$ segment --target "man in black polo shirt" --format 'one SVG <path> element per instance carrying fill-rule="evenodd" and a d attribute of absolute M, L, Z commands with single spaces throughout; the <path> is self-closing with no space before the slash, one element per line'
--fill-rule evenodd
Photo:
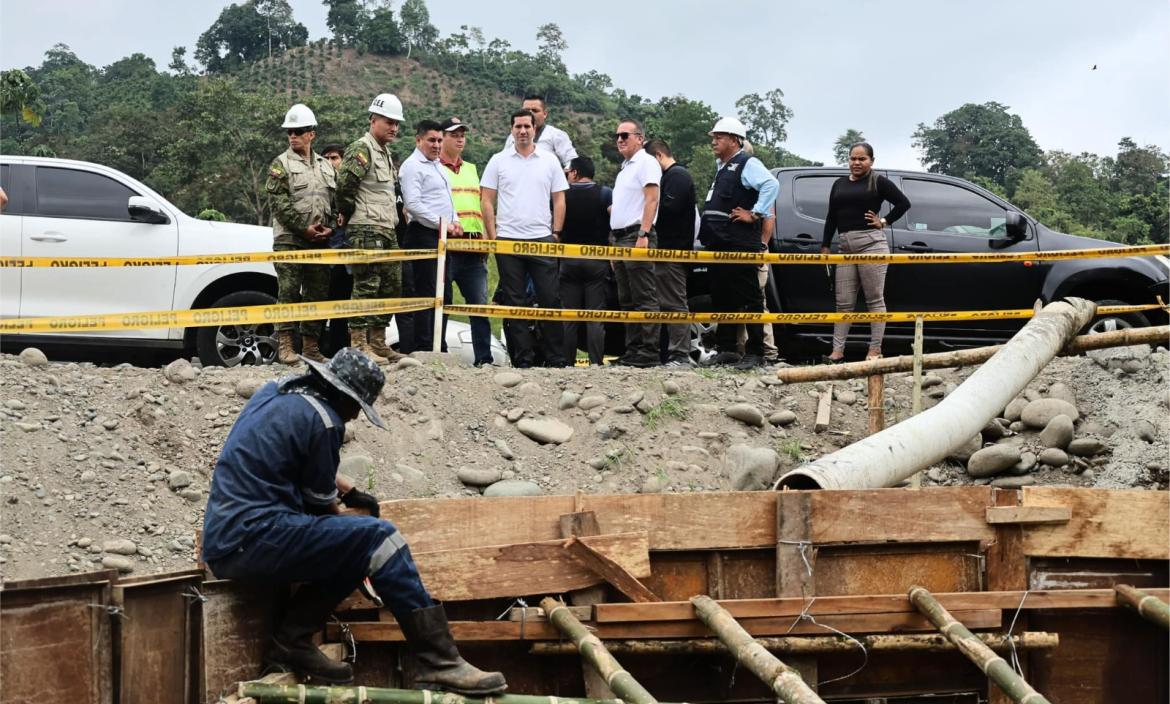
<path fill-rule="evenodd" d="M 568 244 L 609 246 L 609 211 L 612 201 L 612 189 L 592 182 L 595 172 L 594 162 L 589 157 L 579 156 L 571 160 L 567 173 L 570 188 L 565 196 L 566 204 L 564 228 L 560 236 L 560 242 Z M 610 268 L 610 261 L 593 259 L 561 259 L 559 279 L 562 307 L 569 309 L 603 310 L 606 302 L 606 283 Z M 586 347 L 591 365 L 602 365 L 604 351 L 604 328 L 601 322 L 586 323 Z M 564 358 L 570 362 L 576 358 L 579 323 L 569 321 L 565 326 Z"/>
<path fill-rule="evenodd" d="M 662 170 L 659 209 L 656 223 L 659 249 L 688 250 L 693 249 L 695 220 L 697 212 L 693 180 L 687 169 L 676 162 L 668 143 L 656 137 L 647 142 L 643 149 L 657 160 Z M 687 277 L 692 265 L 688 262 L 655 262 L 656 286 L 660 311 L 688 313 Z M 686 324 L 666 325 L 668 338 L 666 360 L 663 366 L 668 368 L 689 367 L 693 365 L 690 355 L 690 326 Z"/>

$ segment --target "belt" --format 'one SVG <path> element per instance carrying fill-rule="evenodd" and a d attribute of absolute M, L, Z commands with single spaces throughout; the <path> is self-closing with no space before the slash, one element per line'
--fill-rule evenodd
<path fill-rule="evenodd" d="M 474 239 L 478 240 L 483 238 L 483 233 L 475 232 L 465 232 L 461 234 L 454 234 L 448 233 L 448 239 Z"/>
<path fill-rule="evenodd" d="M 636 223 L 624 228 L 610 230 L 615 235 L 623 235 L 632 234 L 641 230 L 641 223 Z"/>

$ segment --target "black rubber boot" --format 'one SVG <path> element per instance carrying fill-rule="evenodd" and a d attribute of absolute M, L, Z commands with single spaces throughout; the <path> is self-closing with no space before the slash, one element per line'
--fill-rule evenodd
<path fill-rule="evenodd" d="M 431 607 L 413 610 L 405 621 L 400 624 L 418 663 L 418 673 L 414 683 L 417 689 L 437 689 L 467 696 L 483 696 L 503 693 L 506 689 L 506 681 L 501 672 L 485 672 L 467 663 L 459 654 L 449 628 L 443 605 L 436 605 Z"/>
<path fill-rule="evenodd" d="M 271 644 L 263 659 L 264 674 L 279 672 L 291 672 L 307 682 L 335 685 L 350 684 L 353 680 L 353 670 L 349 663 L 332 660 L 322 653 L 312 641 L 313 634 L 320 630 L 336 604 L 333 598 L 324 594 L 311 584 L 303 584 L 290 600 L 286 615 L 274 634 Z"/>

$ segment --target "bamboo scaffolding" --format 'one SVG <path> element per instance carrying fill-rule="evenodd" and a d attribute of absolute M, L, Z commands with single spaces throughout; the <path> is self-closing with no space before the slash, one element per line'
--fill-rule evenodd
<path fill-rule="evenodd" d="M 657 704 L 657 700 L 636 681 L 618 662 L 608 651 L 599 639 L 587 630 L 585 626 L 571 613 L 566 605 L 550 597 L 546 597 L 540 602 L 547 618 L 563 633 L 570 638 L 580 653 L 597 671 L 604 679 L 611 691 L 627 704 Z"/>
<path fill-rule="evenodd" d="M 1164 629 L 1170 630 L 1170 606 L 1160 600 L 1154 596 L 1128 585 L 1115 585 L 1115 589 L 1117 602 L 1135 611 L 1144 618 L 1158 625 Z"/>
<path fill-rule="evenodd" d="M 726 651 L 726 647 L 717 639 L 698 639 L 668 640 L 655 639 L 651 640 L 624 640 L 608 641 L 606 645 L 611 654 L 655 655 L 712 654 Z M 754 639 L 770 652 L 783 655 L 827 655 L 858 652 L 857 643 L 839 636 L 812 636 L 808 637 L 761 637 Z M 859 635 L 856 639 L 869 652 L 909 652 L 932 653 L 955 652 L 956 646 L 940 634 Z M 996 652 L 1010 652 L 1013 646 L 1018 650 L 1050 650 L 1059 646 L 1059 634 L 1047 632 L 1023 632 L 1010 638 L 994 633 L 976 633 L 977 637 L 987 646 Z M 569 643 L 537 642 L 528 651 L 534 655 L 562 655 L 575 653 L 576 649 Z"/>
<path fill-rule="evenodd" d="M 915 607 L 933 623 L 943 634 L 1014 702 L 1018 704 L 1049 704 L 1048 700 L 1036 691 L 1001 657 L 997 655 L 969 630 L 955 619 L 925 588 L 915 585 L 910 588 L 908 595 Z"/>
<path fill-rule="evenodd" d="M 285 704 L 291 702 L 305 704 L 425 704 L 630 704 L 625 699 L 599 699 L 526 695 L 498 695 L 485 698 L 467 697 L 444 692 L 348 686 L 335 687 L 298 685 L 275 685 L 256 682 L 244 682 L 239 685 L 239 697 L 253 699 L 259 704 Z"/>
<path fill-rule="evenodd" d="M 785 664 L 770 653 L 741 627 L 729 613 L 708 596 L 696 596 L 690 600 L 697 615 L 719 638 L 736 659 L 766 683 L 779 698 L 787 704 L 824 704 L 823 700 L 805 683 L 796 670 Z"/>
<path fill-rule="evenodd" d="M 833 365 L 821 365 L 783 368 L 778 371 L 778 378 L 785 383 L 852 379 L 879 374 L 912 371 L 914 367 L 914 355 L 892 357 Z M 1170 326 L 1135 328 L 1078 336 L 1059 352 L 1058 356 L 1071 356 L 1095 349 L 1140 344 L 1165 344 L 1170 337 Z M 921 359 L 922 369 L 936 369 L 969 366 L 983 363 L 1003 348 L 1003 344 L 948 352 L 922 355 Z"/>

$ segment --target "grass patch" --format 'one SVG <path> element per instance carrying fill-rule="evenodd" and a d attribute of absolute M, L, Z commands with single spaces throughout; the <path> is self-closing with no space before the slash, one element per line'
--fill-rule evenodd
<path fill-rule="evenodd" d="M 779 444 L 777 448 L 780 453 L 789 457 L 794 462 L 800 463 L 804 458 L 799 439 L 795 438 L 791 438 Z"/>
<path fill-rule="evenodd" d="M 668 396 L 663 399 L 643 417 L 643 425 L 652 430 L 665 420 L 669 418 L 680 420 L 686 419 L 689 413 L 686 407 L 686 402 L 684 398 L 679 396 Z"/>

